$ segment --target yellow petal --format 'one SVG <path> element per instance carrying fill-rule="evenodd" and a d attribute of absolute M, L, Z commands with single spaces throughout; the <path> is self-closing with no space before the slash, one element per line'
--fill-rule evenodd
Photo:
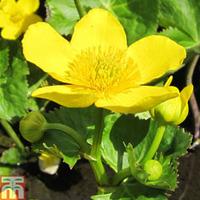
<path fill-rule="evenodd" d="M 186 104 L 182 111 L 182 112 L 179 117 L 179 119 L 174 123 L 177 125 L 181 124 L 186 118 L 188 114 L 189 111 L 188 104 Z"/>
<path fill-rule="evenodd" d="M 47 23 L 41 22 L 37 23 L 29 26 L 29 27 L 24 36 L 24 38 L 22 42 L 23 46 L 23 52 L 27 60 L 35 64 L 43 70 L 58 80 L 64 82 L 66 81 L 66 75 L 65 71 L 70 60 L 69 57 L 71 56 L 71 52 L 69 44 L 70 43 L 61 36 Z"/>
<path fill-rule="evenodd" d="M 115 112 L 128 113 L 134 113 L 141 112 L 149 110 L 153 107 L 166 100 L 177 96 L 178 92 L 177 88 L 173 87 L 166 87 L 146 86 L 140 86 L 142 87 L 133 88 L 126 90 L 111 97 L 98 100 L 95 104 L 98 107 L 102 107 L 110 110 Z"/>
<path fill-rule="evenodd" d="M 16 6 L 16 1 L 14 0 L 1 0 L 0 3 L 0 9 L 1 9 L 7 13 L 12 13 L 13 9 L 15 10 Z"/>
<path fill-rule="evenodd" d="M 179 124 L 183 122 L 187 116 L 189 111 L 188 104 L 188 102 L 192 94 L 193 90 L 193 85 L 191 84 L 187 86 L 181 91 L 180 96 L 181 101 L 182 105 L 181 114 L 177 122 L 175 123 L 178 124 Z"/>
<path fill-rule="evenodd" d="M 8 19 L 7 20 L 8 17 L 4 12 L 0 10 L 0 26 L 1 28 L 5 26 L 8 22 L 7 23 Z"/>
<path fill-rule="evenodd" d="M 92 93 L 91 90 L 85 89 L 87 88 L 78 87 L 70 85 L 58 85 L 54 86 L 51 86 L 40 88 L 33 92 L 32 95 L 34 97 L 42 98 L 47 99 L 51 101 L 53 101 L 63 106 L 68 107 L 87 107 L 93 104 L 96 99 L 95 94 Z"/>
<path fill-rule="evenodd" d="M 42 19 L 40 16 L 39 16 L 35 14 L 30 14 L 32 15 L 28 15 L 23 21 L 22 28 L 20 28 L 24 31 L 22 32 L 25 32 L 29 26 L 30 25 L 43 20 Z"/>
<path fill-rule="evenodd" d="M 191 84 L 187 86 L 180 92 L 180 96 L 183 106 L 184 107 L 187 103 L 188 105 L 188 102 L 192 94 L 193 90 L 193 85 Z"/>
<path fill-rule="evenodd" d="M 96 8 L 91 10 L 75 25 L 75 27 L 74 32 L 72 37 L 71 44 L 74 48 L 81 49 L 103 46 L 115 48 L 122 50 L 127 49 L 126 35 L 122 26 L 118 20 L 109 12 L 103 9 Z"/>
<path fill-rule="evenodd" d="M 183 61 L 186 56 L 186 52 L 184 48 L 176 43 L 170 39 L 164 36 L 152 35 L 154 36 L 149 36 L 142 39 L 134 43 L 129 47 L 127 52 L 128 56 L 132 57 L 133 59 L 137 64 L 141 72 L 142 80 L 141 78 L 141 83 L 145 83 L 149 82 L 154 79 L 158 78 L 165 74 L 166 72 L 171 71 L 177 70 L 181 65 Z"/>
<path fill-rule="evenodd" d="M 18 0 L 17 3 L 18 9 L 19 7 L 21 11 L 22 10 L 24 13 L 28 14 L 31 14 L 36 11 L 39 7 L 39 0 Z"/>
<path fill-rule="evenodd" d="M 12 24 L 14 25 L 9 25 L 4 27 L 1 32 L 1 34 L 2 38 L 10 40 L 14 40 L 18 38 L 21 33 L 22 33 L 20 24 Z"/>

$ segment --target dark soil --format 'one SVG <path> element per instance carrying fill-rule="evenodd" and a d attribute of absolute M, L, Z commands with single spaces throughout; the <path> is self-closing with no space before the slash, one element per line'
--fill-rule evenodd
<path fill-rule="evenodd" d="M 179 186 L 175 192 L 171 197 L 170 200 L 200 200 L 200 147 L 193 152 L 189 153 L 188 155 L 181 159 L 179 169 L 180 176 L 179 177 Z"/>

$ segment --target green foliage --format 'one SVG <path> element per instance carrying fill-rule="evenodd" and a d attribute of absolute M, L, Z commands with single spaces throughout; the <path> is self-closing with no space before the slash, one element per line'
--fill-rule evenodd
<path fill-rule="evenodd" d="M 143 160 L 148 151 L 153 140 L 155 136 L 158 126 L 158 122 L 154 120 L 140 120 L 132 115 L 122 116 L 117 118 L 117 116 L 113 117 L 116 114 L 112 114 L 112 120 L 104 120 L 113 128 L 110 128 L 104 132 L 102 144 L 102 154 L 104 159 L 110 166 L 114 171 L 119 172 L 124 169 L 130 167 L 132 176 L 139 182 L 144 185 L 167 190 L 174 190 L 177 185 L 177 168 L 178 164 L 177 159 L 178 158 L 186 153 L 189 146 L 191 142 L 191 135 L 180 128 L 171 125 L 167 125 L 162 142 L 154 159 L 159 161 L 162 166 L 163 171 L 161 176 L 155 180 L 148 180 L 148 174 L 145 172 Z"/>
<path fill-rule="evenodd" d="M 66 125 L 74 129 L 79 133 L 83 135 L 85 138 L 93 133 L 94 129 L 94 123 L 96 111 L 96 107 L 92 107 L 84 109 L 77 109 L 67 108 L 61 107 L 60 109 L 56 109 L 46 114 L 46 118 L 49 123 L 51 122 L 54 123 L 58 122 Z M 73 138 L 62 132 L 57 130 L 48 130 L 44 135 L 44 136 L 38 143 L 34 144 L 34 149 L 37 150 L 48 149 L 52 147 L 56 147 L 59 152 L 60 157 L 62 157 L 64 162 L 66 162 L 72 168 L 75 164 L 80 158 L 79 146 Z"/>
<path fill-rule="evenodd" d="M 140 0 L 125 0 L 127 1 L 121 0 L 95 0 L 93 1 L 89 0 L 84 0 L 80 2 L 87 11 L 92 8 L 98 7 L 106 9 L 112 12 L 120 21 L 124 27 L 127 34 L 128 43 L 130 44 L 135 41 L 147 35 L 153 34 L 156 32 L 157 28 L 158 0 L 155 0 L 153 4 L 151 0 L 142 0 L 142 4 Z M 66 35 L 71 34 L 75 23 L 79 20 L 79 16 L 77 11 L 73 0 L 63 0 L 59 1 L 53 0 L 47 0 L 48 16 L 47 21 L 53 26 L 62 34 Z"/>
<path fill-rule="evenodd" d="M 129 166 L 128 159 L 128 155 L 125 148 L 125 145 L 128 145 L 130 142 L 133 146 L 137 146 L 141 141 L 144 137 L 147 132 L 149 123 L 149 121 L 144 120 L 140 120 L 132 115 L 122 115 L 120 118 L 119 114 L 109 114 L 105 119 L 105 128 L 103 132 L 102 149 L 102 154 L 104 159 L 115 172 L 120 171 L 120 170 L 128 167 Z"/>
<path fill-rule="evenodd" d="M 61 107 L 60 109 L 56 109 L 53 111 L 51 111 L 45 115 L 48 121 L 54 123 L 59 122 L 68 126 L 74 129 L 81 134 L 86 137 L 88 135 L 89 135 L 93 134 L 95 126 L 94 125 L 95 121 L 95 117 L 97 113 L 97 108 L 92 106 L 88 108 L 67 108 Z"/>
<path fill-rule="evenodd" d="M 12 165 L 16 165 L 21 163 L 25 160 L 24 159 L 21 153 L 18 148 L 13 147 L 9 149 L 4 151 L 1 156 L 0 159 L 0 175 L 4 176 L 9 175 L 11 175 L 13 171 L 14 167 L 12 167 Z"/>
<path fill-rule="evenodd" d="M 9 149 L 4 151 L 2 154 L 1 159 L 0 157 L 0 162 L 6 164 L 20 164 L 23 160 L 22 154 L 21 153 L 18 148 L 13 147 Z"/>
<path fill-rule="evenodd" d="M 58 0 L 60 1 L 54 0 L 48 0 L 46 1 L 47 13 L 47 21 L 58 31 L 62 34 L 67 35 L 71 33 L 73 29 L 74 25 L 79 17 L 78 13 L 75 7 L 74 1 L 72 0 Z"/>
<path fill-rule="evenodd" d="M 14 117 L 19 117 L 23 116 L 26 112 L 26 110 L 28 107 L 28 100 L 27 98 L 28 86 L 26 77 L 28 73 L 29 73 L 27 64 L 22 55 L 21 48 L 18 42 L 9 42 L 2 40 L 0 40 L 0 118 L 10 120 Z"/>
<path fill-rule="evenodd" d="M 72 168 L 76 162 L 77 161 L 78 161 L 80 157 L 79 154 L 79 147 L 77 143 L 70 137 L 64 133 L 60 131 L 56 130 L 49 130 L 49 131 L 45 133 L 43 138 L 38 142 L 33 145 L 34 152 L 35 151 L 39 152 L 39 150 L 49 150 L 50 147 L 56 147 L 59 151 L 59 153 L 66 163 Z"/>
<path fill-rule="evenodd" d="M 121 184 L 119 187 L 114 188 L 112 192 L 110 192 L 107 194 L 101 194 L 93 196 L 92 197 L 93 200 L 167 200 L 166 196 L 164 195 L 164 191 L 157 189 L 150 188 L 143 185 L 139 183 L 132 181 L 133 182 L 129 182 Z"/>
<path fill-rule="evenodd" d="M 159 22 L 162 27 L 168 28 L 161 33 L 170 37 L 188 49 L 192 49 L 192 50 L 197 52 L 200 53 L 200 19 L 199 21 L 200 15 L 200 1 L 192 0 L 160 0 Z"/>

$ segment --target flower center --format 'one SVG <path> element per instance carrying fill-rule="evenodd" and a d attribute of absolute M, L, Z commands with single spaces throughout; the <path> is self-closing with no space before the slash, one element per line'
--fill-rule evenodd
<path fill-rule="evenodd" d="M 16 23 L 22 20 L 23 17 L 21 13 L 17 12 L 13 13 L 12 14 L 10 17 L 10 20 L 14 23 Z"/>
<path fill-rule="evenodd" d="M 70 70 L 67 72 L 67 76 L 71 78 L 71 82 L 74 84 L 84 86 L 88 88 L 93 89 L 100 95 L 107 95 L 132 86 L 136 84 L 136 81 L 138 77 L 138 73 L 137 69 L 130 58 L 129 59 L 125 56 L 125 52 L 123 51 L 111 48 L 103 48 L 99 47 L 97 48 L 93 48 L 87 49 L 76 55 L 75 59 L 71 62 L 70 66 Z"/>

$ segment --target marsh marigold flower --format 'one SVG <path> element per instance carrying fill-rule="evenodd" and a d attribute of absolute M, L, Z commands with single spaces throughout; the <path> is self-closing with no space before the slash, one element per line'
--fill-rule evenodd
<path fill-rule="evenodd" d="M 0 28 L 2 28 L 1 35 L 4 39 L 14 40 L 27 29 L 29 25 L 42 20 L 41 19 L 38 15 L 34 14 L 34 12 L 38 9 L 39 5 L 39 0 L 0 0 Z"/>
<path fill-rule="evenodd" d="M 71 41 L 69 42 L 61 36 L 47 23 L 40 22 L 30 26 L 23 39 L 23 51 L 27 60 L 35 64 L 47 73 L 64 84 L 42 87 L 33 92 L 33 96 L 50 100 L 67 107 L 86 107 L 94 104 L 98 107 L 105 108 L 115 112 L 128 113 L 133 113 L 145 111 L 164 101 L 173 97 L 177 96 L 178 92 L 176 88 L 172 87 L 143 86 L 147 83 L 163 75 L 168 71 L 175 70 L 181 65 L 186 53 L 184 48 L 168 38 L 163 36 L 149 36 L 137 41 L 128 47 L 127 46 L 126 36 L 123 28 L 119 21 L 109 12 L 103 9 L 95 8 L 88 12 L 75 26 L 73 35 Z"/>
<path fill-rule="evenodd" d="M 193 89 L 193 85 L 191 84 L 187 86 L 179 93 L 179 94 L 177 97 L 170 99 L 158 105 L 154 108 L 151 111 L 152 116 L 155 118 L 157 118 L 166 122 L 178 125 L 184 121 L 188 114 L 188 102 L 192 93 Z M 165 87 L 167 87 L 171 84 L 172 80 L 172 75 L 165 84 Z"/>

